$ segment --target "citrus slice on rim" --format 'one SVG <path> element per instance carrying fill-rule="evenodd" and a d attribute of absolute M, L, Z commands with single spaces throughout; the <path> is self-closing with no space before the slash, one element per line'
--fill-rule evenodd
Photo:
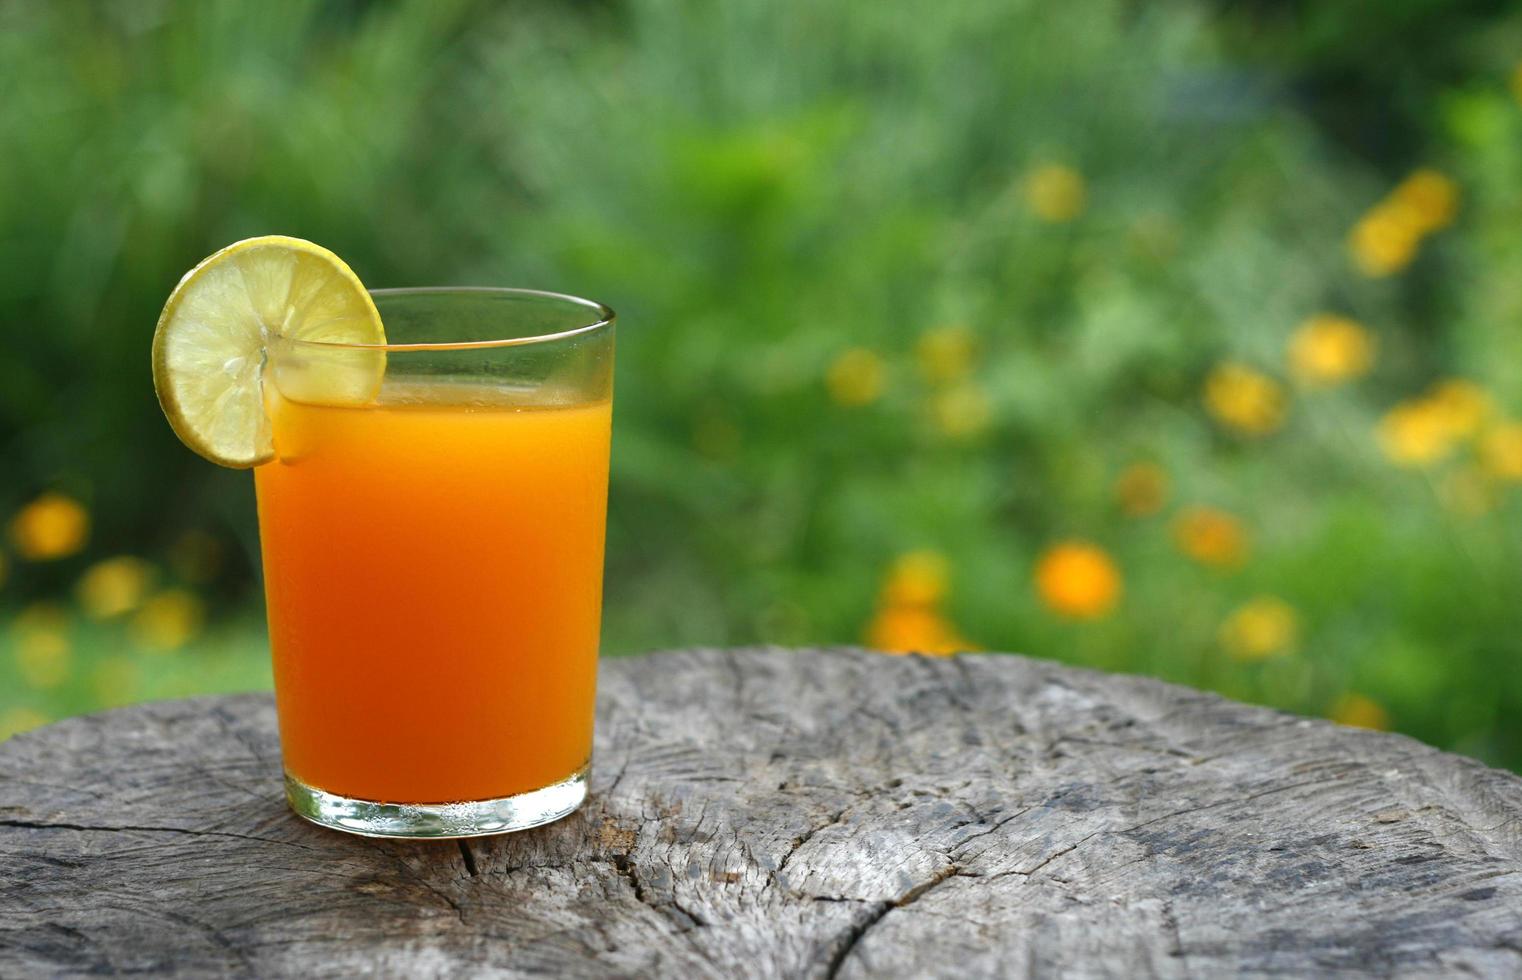
<path fill-rule="evenodd" d="M 156 393 L 173 430 L 188 447 L 214 463 L 244 469 L 274 459 L 272 435 L 262 390 L 265 364 L 271 343 L 283 340 L 359 345 L 384 344 L 385 334 L 373 300 L 354 272 L 331 251 L 304 240 L 282 236 L 265 236 L 236 242 L 203 260 L 184 276 L 167 300 L 153 338 L 153 374 Z M 347 359 L 342 370 L 330 371 L 333 400 L 349 404 L 369 402 L 379 389 L 385 366 L 382 352 L 369 352 L 368 356 Z"/>

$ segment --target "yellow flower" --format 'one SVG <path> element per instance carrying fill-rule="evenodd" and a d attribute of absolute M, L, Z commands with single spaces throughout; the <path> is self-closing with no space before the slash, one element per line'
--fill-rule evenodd
<path fill-rule="evenodd" d="M 1035 583 L 1038 595 L 1051 610 L 1064 617 L 1075 619 L 1097 619 L 1107 614 L 1115 607 L 1122 590 L 1121 575 L 1116 565 L 1104 550 L 1086 541 L 1064 541 L 1048 549 L 1039 559 L 1035 569 Z"/>
<path fill-rule="evenodd" d="M 40 712 L 26 707 L 14 707 L 0 715 L 0 742 L 14 735 L 39 727 L 48 723 L 48 718 Z"/>
<path fill-rule="evenodd" d="M 1222 568 L 1237 568 L 1245 561 L 1249 549 L 1247 534 L 1240 521 L 1229 513 L 1213 508 L 1196 506 L 1184 510 L 1174 522 L 1173 533 L 1175 544 L 1185 555 L 1200 563 Z"/>
<path fill-rule="evenodd" d="M 920 338 L 916 347 L 916 359 L 922 375 L 931 382 L 945 383 L 957 380 L 965 376 L 971 369 L 975 346 L 973 332 L 963 324 L 949 324 L 928 329 Z"/>
<path fill-rule="evenodd" d="M 1372 277 L 1388 276 L 1406 267 L 1414 257 L 1423 237 L 1451 223 L 1457 213 L 1459 193 L 1457 186 L 1450 178 L 1433 169 L 1424 168 L 1413 172 L 1359 220 L 1350 233 L 1348 243 L 1356 266 L 1365 274 Z"/>
<path fill-rule="evenodd" d="M 1288 652 L 1297 642 L 1299 631 L 1299 621 L 1294 609 L 1281 599 L 1270 596 L 1261 596 L 1253 599 L 1234 610 L 1223 623 L 1218 634 L 1221 645 L 1236 659 L 1244 661 L 1257 661 Z"/>
<path fill-rule="evenodd" d="M 1522 104 L 1522 63 L 1519 63 L 1514 70 L 1511 79 L 1511 87 L 1513 95 L 1519 104 Z"/>
<path fill-rule="evenodd" d="M 100 704 L 113 707 L 128 703 L 135 699 L 139 678 L 137 666 L 129 657 L 118 654 L 104 658 L 90 671 L 90 687 L 95 698 Z"/>
<path fill-rule="evenodd" d="M 1086 204 L 1086 186 L 1083 176 L 1070 167 L 1054 164 L 1040 165 L 1025 176 L 1023 187 L 1026 203 L 1043 222 L 1058 223 L 1070 221 L 1082 214 Z"/>
<path fill-rule="evenodd" d="M 1423 397 L 1395 405 L 1380 421 L 1376 434 L 1381 449 L 1390 460 L 1400 465 L 1416 467 L 1432 466 L 1450 454 L 1458 441 L 1475 436 L 1493 415 L 1493 405 L 1488 395 L 1474 383 L 1461 380 L 1449 380 L 1436 385 Z"/>
<path fill-rule="evenodd" d="M 1169 479 L 1167 474 L 1159 465 L 1149 462 L 1138 462 L 1130 465 L 1121 472 L 1114 484 L 1113 491 L 1122 511 L 1130 517 L 1143 517 L 1157 513 L 1165 505 L 1169 491 Z"/>
<path fill-rule="evenodd" d="M 1508 422 L 1491 429 L 1485 436 L 1481 444 L 1481 459 L 1487 472 L 1497 478 L 1513 482 L 1522 482 L 1522 423 Z"/>
<path fill-rule="evenodd" d="M 133 640 L 142 648 L 158 651 L 169 651 L 181 647 L 198 633 L 204 621 L 204 608 L 200 598 L 183 589 L 167 589 L 147 600 L 131 619 L 130 630 Z"/>
<path fill-rule="evenodd" d="M 1389 730 L 1390 720 L 1387 710 L 1377 702 L 1363 695 L 1355 693 L 1348 693 L 1339 698 L 1328 711 L 1328 718 L 1340 724 L 1378 730 Z"/>
<path fill-rule="evenodd" d="M 901 555 L 892 565 L 882 591 L 882 603 L 888 606 L 935 606 L 945 597 L 949 576 L 949 564 L 942 554 L 929 550 L 918 550 Z"/>
<path fill-rule="evenodd" d="M 1277 430 L 1282 424 L 1286 409 L 1286 400 L 1280 384 L 1270 377 L 1236 361 L 1219 364 L 1208 376 L 1204 390 L 1204 402 L 1208 411 L 1221 423 L 1250 436 L 1262 436 Z"/>
<path fill-rule="evenodd" d="M 986 429 L 992 417 L 992 403 L 987 393 L 979 386 L 970 382 L 962 382 L 937 393 L 932 397 L 931 408 L 932 417 L 937 427 L 944 435 L 956 439 L 973 436 Z"/>
<path fill-rule="evenodd" d="M 141 603 L 152 578 L 152 567 L 141 559 L 126 555 L 97 562 L 81 576 L 76 588 L 79 601 L 88 615 L 96 619 L 105 619 L 131 611 Z"/>
<path fill-rule="evenodd" d="M 1288 350 L 1290 367 L 1296 378 L 1309 385 L 1331 385 L 1365 375 L 1372 365 L 1374 354 L 1374 340 L 1368 330 L 1354 320 L 1331 314 L 1320 314 L 1309 318 L 1300 325 L 1291 337 Z"/>
<path fill-rule="evenodd" d="M 1434 169 L 1424 168 L 1413 172 L 1391 192 L 1389 205 L 1400 210 L 1405 221 L 1421 236 L 1450 225 L 1457 213 L 1459 192 L 1454 181 Z"/>
<path fill-rule="evenodd" d="M 1415 256 L 1422 232 L 1403 209 L 1383 202 L 1373 208 L 1360 219 L 1351 231 L 1348 242 L 1355 264 L 1360 271 L 1371 277 L 1384 277 L 1399 271 L 1407 266 Z"/>
<path fill-rule="evenodd" d="M 852 348 L 841 353 L 829 367 L 826 378 L 829 393 L 836 403 L 848 407 L 863 406 L 875 401 L 884 389 L 885 368 L 881 358 L 873 351 L 863 348 Z"/>
<path fill-rule="evenodd" d="M 1488 394 L 1478 384 L 1460 379 L 1448 379 L 1433 386 L 1427 397 L 1452 437 L 1456 439 L 1465 438 L 1475 435 L 1493 414 L 1493 404 Z"/>
<path fill-rule="evenodd" d="M 871 648 L 888 653 L 919 653 L 933 655 L 946 655 L 970 649 L 969 645 L 957 632 L 952 624 L 933 608 L 922 606 L 887 606 L 878 610 L 868 630 L 867 641 Z"/>
<path fill-rule="evenodd" d="M 68 634 L 68 620 L 62 610 L 52 605 L 39 603 L 25 609 L 16 618 L 13 630 L 15 641 L 15 660 L 21 676 L 33 688 L 44 689 L 56 687 L 68 678 L 71 662 L 71 647 Z"/>
<path fill-rule="evenodd" d="M 84 547 L 89 531 L 89 516 L 82 506 L 73 499 L 59 493 L 49 492 L 40 496 L 21 509 L 11 521 L 9 531 L 19 554 L 28 560 L 48 560 L 66 557 L 76 553 Z"/>
<path fill-rule="evenodd" d="M 1399 404 L 1387 412 L 1380 422 L 1376 431 L 1377 440 L 1386 457 L 1396 464 L 1415 467 L 1430 466 L 1448 455 L 1452 448 L 1452 435 L 1440 411 L 1435 410 L 1431 403 L 1426 401 L 1412 401 Z"/>

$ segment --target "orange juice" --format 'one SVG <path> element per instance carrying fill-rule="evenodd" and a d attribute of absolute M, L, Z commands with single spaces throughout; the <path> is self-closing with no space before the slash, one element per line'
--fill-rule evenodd
<path fill-rule="evenodd" d="M 256 485 L 281 738 L 287 772 L 308 785 L 355 799 L 415 803 L 499 798 L 547 786 L 575 774 L 590 758 L 598 642 L 611 414 L 609 401 L 550 407 L 526 407 L 433 383 L 423 399 L 384 391 L 375 403 L 359 407 L 318 406 L 273 398 L 271 410 L 277 460 L 256 468 Z"/>

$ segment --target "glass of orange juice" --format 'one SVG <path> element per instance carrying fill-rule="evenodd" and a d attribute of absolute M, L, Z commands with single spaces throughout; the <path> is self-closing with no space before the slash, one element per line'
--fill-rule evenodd
<path fill-rule="evenodd" d="M 614 315 L 606 306 L 572 297 L 524 289 L 380 289 L 371 294 L 385 327 L 385 343 L 356 344 L 270 338 L 262 388 L 275 457 L 254 470 L 287 797 L 297 814 L 323 826 L 374 836 L 457 837 L 525 829 L 571 814 L 586 797 L 592 741 L 611 421 Z M 378 385 L 334 383 L 346 376 L 381 380 Z M 341 396 L 364 388 L 364 399 Z"/>

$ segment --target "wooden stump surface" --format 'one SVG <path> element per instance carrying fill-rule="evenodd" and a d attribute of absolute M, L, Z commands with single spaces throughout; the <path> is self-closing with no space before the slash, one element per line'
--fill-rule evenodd
<path fill-rule="evenodd" d="M 0 744 L 0 977 L 133 973 L 264 977 L 524 975 L 588 976 L 1197 976 L 1340 973 L 1522 975 L 1522 779 L 1406 739 L 1301 719 L 1148 680 L 1096 674 L 1020 657 L 894 658 L 843 649 L 672 652 L 603 664 L 592 798 L 580 813 L 548 828 L 467 843 L 374 841 L 308 826 L 284 809 L 273 704 L 264 694 L 157 703 L 61 722 Z"/>

